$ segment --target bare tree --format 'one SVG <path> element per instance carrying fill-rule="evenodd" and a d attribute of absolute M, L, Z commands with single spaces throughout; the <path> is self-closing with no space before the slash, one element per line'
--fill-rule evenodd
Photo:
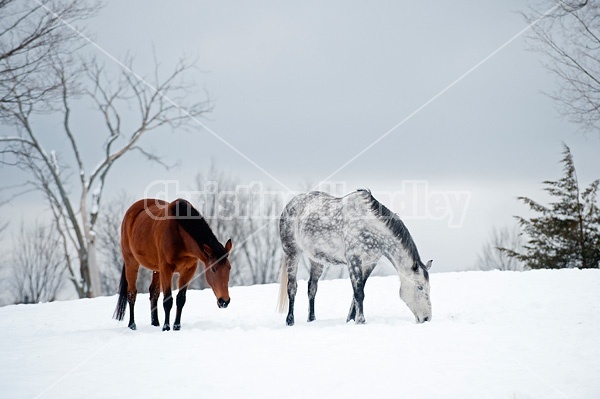
<path fill-rule="evenodd" d="M 243 267 L 243 285 L 264 284 L 275 282 L 279 280 L 282 255 L 279 233 L 279 217 L 282 210 L 282 206 L 274 195 L 267 193 L 238 195 L 241 205 L 250 208 L 260 200 L 260 205 L 254 208 L 254 212 L 244 215 L 240 215 L 240 220 L 238 224 L 238 239 L 245 240 L 241 245 L 239 258 Z M 260 194 L 261 198 L 252 199 Z"/>
<path fill-rule="evenodd" d="M 545 67 L 558 77 L 559 90 L 549 95 L 561 105 L 561 112 L 572 121 L 581 125 L 584 130 L 600 132 L 600 0 L 549 0 L 542 3 L 543 7 L 528 13 L 525 17 L 529 22 L 539 21 L 533 24 L 530 37 L 533 49 L 540 52 L 546 56 Z"/>
<path fill-rule="evenodd" d="M 261 284 L 274 282 L 278 279 L 281 262 L 280 246 L 278 230 L 278 217 L 281 211 L 281 201 L 272 193 L 257 183 L 242 185 L 238 179 L 227 175 L 216 167 L 214 163 L 206 174 L 199 173 L 196 178 L 197 191 L 199 198 L 194 201 L 200 204 L 199 209 L 219 239 L 223 241 L 232 237 L 234 248 L 230 255 L 230 261 L 232 265 L 230 280 L 232 285 L 242 285 Z M 203 279 L 197 279 L 198 283 L 203 288 Z"/>
<path fill-rule="evenodd" d="M 53 225 L 46 227 L 37 225 L 28 231 L 22 226 L 16 240 L 15 248 L 12 255 L 10 272 L 7 276 L 9 287 L 13 294 L 16 303 L 33 303 L 53 301 L 61 288 L 64 280 L 64 273 L 66 269 L 66 264 L 60 249 L 60 240 Z"/>
<path fill-rule="evenodd" d="M 514 251 L 519 252 L 523 247 L 523 243 L 518 226 L 511 227 L 493 228 L 488 241 L 483 247 L 477 259 L 476 266 L 476 270 L 491 270 L 514 271 L 524 271 L 524 263 L 510 256 L 502 249 L 508 248 Z"/>
<path fill-rule="evenodd" d="M 102 214 L 99 216 L 96 230 L 97 234 L 98 253 L 99 257 L 98 261 L 101 281 L 101 286 L 102 294 L 107 295 L 112 295 L 117 293 L 123 264 L 120 242 L 121 225 L 122 217 L 127 208 L 126 194 L 104 205 Z"/>
<path fill-rule="evenodd" d="M 193 202 L 198 205 L 199 211 L 203 215 L 219 241 L 223 242 L 232 237 L 234 249 L 230 254 L 229 258 L 232 268 L 230 275 L 231 285 L 241 285 L 238 249 L 236 220 L 224 220 L 219 213 L 223 211 L 222 207 L 223 205 L 222 201 L 225 195 L 234 192 L 238 183 L 237 179 L 225 173 L 217 167 L 215 162 L 213 161 L 207 172 L 196 174 L 196 190 L 197 198 L 193 198 Z M 208 287 L 204 276 L 198 276 L 190 283 L 190 288 L 203 289 Z M 202 273 L 202 268 L 198 268 L 198 273 Z"/>
<path fill-rule="evenodd" d="M 80 298 L 100 295 L 100 278 L 96 262 L 95 228 L 106 181 L 111 169 L 127 153 L 137 151 L 150 161 L 162 163 L 159 157 L 140 146 L 141 137 L 152 131 L 162 128 L 184 128 L 191 125 L 195 117 L 208 110 L 205 102 L 188 103 L 184 99 L 192 88 L 184 79 L 192 65 L 182 60 L 167 77 L 162 77 L 157 65 L 152 78 L 143 79 L 131 72 L 131 65 L 112 74 L 102 65 L 94 60 L 78 64 L 76 68 L 57 61 L 52 69 L 60 91 L 60 101 L 56 102 L 53 98 L 30 98 L 25 87 L 14 85 L 23 91 L 13 91 L 14 97 L 10 107 L 4 107 L 5 122 L 14 129 L 15 135 L 0 137 L 0 150 L 4 157 L 1 162 L 20 168 L 30 176 L 29 184 L 42 193 L 50 207 L 66 258 L 69 276 Z M 81 150 L 82 144 L 88 141 L 90 123 L 76 127 L 73 123 L 73 103 L 82 103 L 93 106 L 105 132 L 105 142 L 99 146 L 97 164 L 92 168 L 86 167 Z M 51 135 L 55 137 L 62 134 L 67 144 L 66 152 L 49 151 L 43 139 Z M 38 121 L 48 109 L 53 109 L 53 115 L 60 115 L 62 122 L 58 132 Z"/>

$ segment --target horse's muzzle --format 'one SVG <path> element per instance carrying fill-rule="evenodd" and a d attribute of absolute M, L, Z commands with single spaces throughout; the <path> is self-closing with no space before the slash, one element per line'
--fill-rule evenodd
<path fill-rule="evenodd" d="M 226 302 L 223 298 L 219 298 L 217 302 L 219 308 L 227 308 L 230 302 L 230 300 L 229 298 Z"/>

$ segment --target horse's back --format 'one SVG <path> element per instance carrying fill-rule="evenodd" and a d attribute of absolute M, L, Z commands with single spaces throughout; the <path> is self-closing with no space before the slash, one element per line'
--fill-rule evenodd
<path fill-rule="evenodd" d="M 282 220 L 292 220 L 299 223 L 316 222 L 323 222 L 330 225 L 333 223 L 342 224 L 344 218 L 351 217 L 357 214 L 363 215 L 365 206 L 364 195 L 361 191 L 353 192 L 343 197 L 335 197 L 329 194 L 318 191 L 310 191 L 312 192 L 303 193 L 296 195 L 286 206 L 282 214 Z"/>
<path fill-rule="evenodd" d="M 334 197 L 326 193 L 318 191 L 309 191 L 311 192 L 301 193 L 296 195 L 287 204 L 282 213 L 282 219 L 298 219 L 307 209 L 314 208 L 316 203 L 323 201 L 339 200 L 339 198 Z"/>
<path fill-rule="evenodd" d="M 296 248 L 304 252 L 313 260 L 336 264 L 345 263 L 343 255 L 345 246 L 344 239 L 345 214 L 344 209 L 349 198 L 352 200 L 353 193 L 348 196 L 339 198 L 322 192 L 315 191 L 297 195 L 290 201 L 283 212 L 280 224 L 280 230 L 284 252 L 286 247 Z"/>

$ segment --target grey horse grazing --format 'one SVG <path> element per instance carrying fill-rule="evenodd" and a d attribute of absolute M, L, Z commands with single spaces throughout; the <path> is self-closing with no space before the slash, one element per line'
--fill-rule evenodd
<path fill-rule="evenodd" d="M 297 270 L 300 257 L 304 252 L 310 260 L 311 267 L 308 285 L 309 307 L 308 322 L 315 320 L 314 303 L 319 278 L 323 271 L 323 264 L 347 265 L 354 293 L 347 321 L 355 320 L 356 324 L 363 324 L 365 320 L 363 312 L 364 286 L 369 276 L 382 256 L 388 258 L 398 272 L 401 282 L 400 297 L 414 314 L 417 324 L 431 320 L 430 288 L 428 271 L 431 266 L 432 260 L 423 265 L 414 242 L 408 230 L 399 217 L 375 199 L 368 190 L 359 190 L 339 199 L 322 192 L 309 192 L 295 196 L 286 206 L 280 218 L 280 234 L 284 255 L 280 284 L 279 311 L 283 312 L 289 302 L 286 324 L 290 326 L 294 324 L 294 301 L 297 289 Z"/>

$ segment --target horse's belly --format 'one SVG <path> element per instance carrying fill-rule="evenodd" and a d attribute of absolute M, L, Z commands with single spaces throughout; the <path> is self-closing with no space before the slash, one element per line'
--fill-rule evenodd
<path fill-rule="evenodd" d="M 332 236 L 325 239 L 307 241 L 303 243 L 303 249 L 311 259 L 321 263 L 338 264 L 342 264 L 346 263 L 344 242 L 341 237 Z"/>
<path fill-rule="evenodd" d="M 149 256 L 147 255 L 149 254 L 144 253 L 136 252 L 138 253 L 134 253 L 134 255 L 139 264 L 149 269 L 154 271 L 158 271 L 159 270 L 159 266 L 156 262 L 157 257 L 153 255 Z"/>

